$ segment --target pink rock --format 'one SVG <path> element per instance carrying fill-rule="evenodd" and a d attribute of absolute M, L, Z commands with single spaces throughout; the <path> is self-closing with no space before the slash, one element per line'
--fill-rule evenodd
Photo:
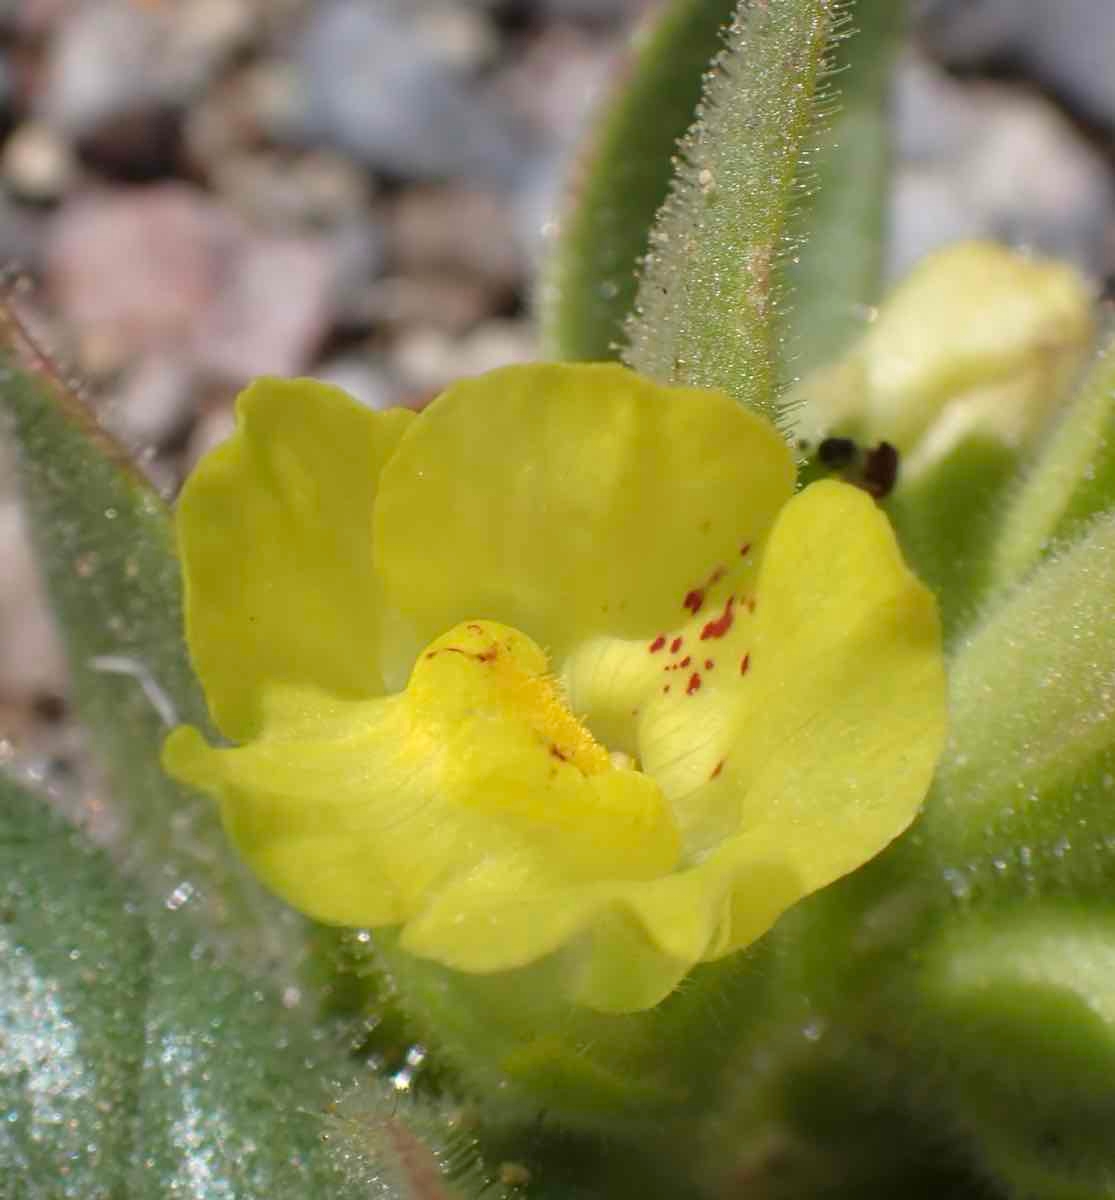
<path fill-rule="evenodd" d="M 336 300 L 340 245 L 326 236 L 285 236 L 255 232 L 190 186 L 175 183 L 82 196 L 63 207 L 50 225 L 45 253 L 45 275 L 50 298 L 77 333 L 83 368 L 92 373 L 112 372 L 149 354 L 189 357 L 202 370 L 238 385 L 261 373 L 295 374 L 306 369 L 311 356 L 329 328 Z"/>
<path fill-rule="evenodd" d="M 214 300 L 221 288 L 228 257 L 238 238 L 237 225 L 193 187 L 172 182 L 144 188 L 81 195 L 61 208 L 49 227 L 44 252 L 46 285 L 52 300 L 82 338 L 96 341 L 101 351 L 107 341 L 120 364 L 146 351 L 183 343 L 191 337 L 200 316 Z"/>
<path fill-rule="evenodd" d="M 463 274 L 478 279 L 500 292 L 521 285 L 528 267 L 521 248 L 507 233 L 512 220 L 507 202 L 495 192 L 459 185 L 408 187 L 388 210 L 388 249 L 392 260 L 404 275 L 433 271 L 445 274 Z"/>
<path fill-rule="evenodd" d="M 197 334 L 196 351 L 199 364 L 213 373 L 240 384 L 260 374 L 294 375 L 304 372 L 331 323 L 337 264 L 330 243 L 325 239 L 264 234 L 246 238 L 228 264 L 218 301 L 206 312 Z"/>

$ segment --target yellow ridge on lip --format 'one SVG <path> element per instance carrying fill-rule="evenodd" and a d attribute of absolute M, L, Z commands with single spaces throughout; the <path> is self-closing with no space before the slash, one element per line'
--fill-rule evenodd
<path fill-rule="evenodd" d="M 608 753 L 569 709 L 549 668 L 545 654 L 527 638 L 511 628 L 493 622 L 475 621 L 460 625 L 433 643 L 423 654 L 427 661 L 444 654 L 459 654 L 484 666 L 484 685 L 508 714 L 514 714 L 534 729 L 556 759 L 573 764 L 585 775 L 596 775 L 614 769 Z"/>

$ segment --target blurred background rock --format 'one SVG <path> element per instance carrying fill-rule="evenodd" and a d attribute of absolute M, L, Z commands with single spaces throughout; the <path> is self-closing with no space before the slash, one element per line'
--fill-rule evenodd
<path fill-rule="evenodd" d="M 370 406 L 421 405 L 452 378 L 533 356 L 530 281 L 553 228 L 570 156 L 595 102 L 617 76 L 633 31 L 654 7 L 652 0 L 0 0 L 0 258 L 32 283 L 29 296 L 51 349 L 86 386 L 106 424 L 132 445 L 168 495 L 200 454 L 228 433 L 235 391 L 257 373 L 310 374 L 338 383 Z M 918 0 L 913 35 L 895 87 L 898 162 L 890 208 L 889 272 L 895 276 L 935 245 L 982 234 L 1067 257 L 1098 278 L 1115 268 L 1115 3 L 1109 0 Z M 63 667 L 37 589 L 9 457 L 0 446 L 0 760 L 16 757 L 43 772 L 65 769 L 78 737 L 66 721 Z"/>

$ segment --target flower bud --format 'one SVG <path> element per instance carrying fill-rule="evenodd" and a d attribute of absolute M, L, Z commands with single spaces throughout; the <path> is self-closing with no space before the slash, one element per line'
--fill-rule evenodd
<path fill-rule="evenodd" d="M 926 258 L 883 304 L 859 343 L 840 361 L 813 373 L 799 384 L 789 406 L 798 408 L 797 437 L 808 446 L 835 435 L 895 446 L 902 462 L 888 509 L 911 563 L 941 599 L 946 631 L 954 630 L 973 614 L 988 584 L 992 545 L 1001 524 L 1004 497 L 1041 438 L 1079 370 L 1093 338 L 1092 296 L 1086 282 L 1069 266 L 1027 257 L 994 244 L 971 242 L 952 247 Z"/>
<path fill-rule="evenodd" d="M 971 242 L 956 245 L 928 257 L 894 290 L 876 314 L 862 339 L 845 358 L 812 374 L 798 385 L 797 398 L 803 403 L 799 434 L 808 439 L 843 432 L 870 442 L 887 441 L 898 447 L 908 481 L 930 469 L 965 439 L 977 435 L 996 438 L 1010 448 L 1023 448 L 1042 428 L 1076 373 L 1093 335 L 1092 298 L 1086 282 L 1067 265 L 1033 259 L 991 243 Z"/>

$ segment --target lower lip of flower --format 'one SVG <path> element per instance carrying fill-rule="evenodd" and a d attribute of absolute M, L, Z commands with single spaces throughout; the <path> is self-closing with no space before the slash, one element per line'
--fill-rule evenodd
<path fill-rule="evenodd" d="M 649 878 L 675 868 L 681 852 L 679 832 L 662 789 L 629 751 L 604 745 L 572 710 L 544 651 L 526 635 L 511 627 L 483 619 L 462 623 L 436 639 L 418 656 L 405 695 L 414 717 L 434 736 L 427 744 L 442 758 L 446 790 L 470 809 L 483 809 L 547 839 L 550 852 L 561 854 L 557 842 L 568 840 L 573 859 L 586 868 L 591 861 L 608 876 Z"/>

